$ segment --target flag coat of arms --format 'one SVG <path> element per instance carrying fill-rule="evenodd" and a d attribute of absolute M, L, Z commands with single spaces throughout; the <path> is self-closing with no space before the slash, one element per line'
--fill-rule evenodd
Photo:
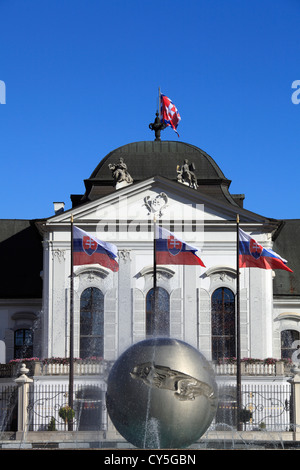
<path fill-rule="evenodd" d="M 171 232 L 161 227 L 156 226 L 156 232 L 155 236 L 156 240 L 156 263 L 160 265 L 163 264 L 167 265 L 171 264 L 176 265 L 199 265 L 205 267 L 202 261 L 196 254 L 199 249 L 188 244 L 178 238 Z"/>
<path fill-rule="evenodd" d="M 78 265 L 97 264 L 110 269 L 115 272 L 120 268 L 116 260 L 117 256 L 117 247 L 113 244 L 101 241 L 100 240 L 75 226 L 73 226 L 73 264 Z"/>
<path fill-rule="evenodd" d="M 255 267 L 263 269 L 280 269 L 288 271 L 293 272 L 290 268 L 286 266 L 287 261 L 285 260 L 276 253 L 270 249 L 265 248 L 257 242 L 250 236 L 243 231 L 243 230 L 239 228 L 239 267 L 243 268 L 246 267 Z"/>
<path fill-rule="evenodd" d="M 177 134 L 179 136 L 177 129 L 179 123 L 181 119 L 181 117 L 177 109 L 173 103 L 169 98 L 162 94 L 160 95 L 161 109 L 161 122 L 164 122 L 167 126 L 171 126 L 173 129 Z"/>

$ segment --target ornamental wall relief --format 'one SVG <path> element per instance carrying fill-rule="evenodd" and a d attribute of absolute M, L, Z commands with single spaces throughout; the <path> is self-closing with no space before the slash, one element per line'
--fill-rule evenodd
<path fill-rule="evenodd" d="M 168 203 L 168 199 L 167 195 L 163 192 L 161 192 L 161 193 L 155 196 L 146 196 L 144 199 L 144 204 L 142 205 L 146 206 L 146 207 L 148 211 L 148 215 L 154 214 L 160 217 L 163 215 L 163 210 L 167 207 Z"/>
<path fill-rule="evenodd" d="M 208 290 L 213 291 L 220 287 L 227 287 L 235 293 L 236 287 L 236 270 L 228 266 L 217 266 L 212 268 L 208 269 L 204 275 L 204 277 L 209 277 L 210 281 L 210 286 Z"/>
<path fill-rule="evenodd" d="M 66 251 L 61 249 L 55 248 L 53 248 L 52 253 L 52 258 L 53 260 L 57 259 L 59 263 L 62 263 L 66 258 Z"/>

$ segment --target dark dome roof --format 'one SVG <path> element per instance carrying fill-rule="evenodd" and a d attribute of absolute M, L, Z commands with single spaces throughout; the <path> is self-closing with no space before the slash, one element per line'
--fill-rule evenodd
<path fill-rule="evenodd" d="M 167 141 L 141 141 L 127 144 L 116 149 L 111 152 L 101 161 L 92 174 L 90 179 L 105 181 L 112 180 L 111 171 L 107 165 L 115 163 L 122 157 L 127 166 L 129 173 L 135 182 L 147 179 L 156 176 L 162 176 L 168 179 L 177 180 L 176 165 L 182 165 L 184 159 L 188 159 L 190 163 L 194 163 L 195 167 L 195 172 L 197 179 L 205 180 L 226 179 L 224 175 L 218 166 L 210 156 L 202 150 L 192 145 L 183 142 Z"/>
<path fill-rule="evenodd" d="M 121 157 L 127 166 L 128 172 L 132 178 L 134 184 L 156 176 L 160 176 L 173 181 L 177 183 L 177 167 L 182 165 L 185 160 L 194 165 L 194 172 L 197 179 L 198 188 L 197 190 L 210 196 L 234 205 L 242 205 L 243 195 L 234 196 L 229 193 L 229 186 L 231 181 L 226 178 L 221 170 L 214 160 L 205 152 L 196 146 L 182 142 L 174 141 L 141 141 L 124 145 L 110 152 L 107 156 L 102 159 L 89 178 L 84 181 L 86 190 L 84 195 L 71 195 L 73 206 L 89 201 L 97 199 L 111 193 L 116 190 L 111 170 L 108 166 L 118 163 Z"/>

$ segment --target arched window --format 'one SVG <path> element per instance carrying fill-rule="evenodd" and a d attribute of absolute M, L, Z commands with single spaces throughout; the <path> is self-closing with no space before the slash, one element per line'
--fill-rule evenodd
<path fill-rule="evenodd" d="M 222 287 L 215 290 L 212 295 L 211 315 L 212 333 L 212 359 L 215 360 L 236 357 L 235 326 L 235 301 L 234 294 L 230 289 Z"/>
<path fill-rule="evenodd" d="M 156 296 L 155 295 L 154 288 L 148 291 L 146 298 L 146 336 L 170 336 L 170 304 L 169 295 L 167 291 L 160 287 L 156 287 Z M 155 303 L 155 296 L 157 301 Z"/>
<path fill-rule="evenodd" d="M 28 358 L 33 357 L 33 333 L 31 329 L 30 329 L 22 328 L 24 329 L 19 329 L 15 331 L 14 336 L 14 358 L 19 359 L 24 358 Z"/>
<path fill-rule="evenodd" d="M 84 290 L 81 296 L 80 303 L 80 358 L 87 358 L 92 356 L 103 357 L 104 341 L 104 294 L 97 288 L 91 287 Z"/>
<path fill-rule="evenodd" d="M 281 358 L 284 359 L 291 359 L 293 352 L 298 348 L 292 347 L 294 341 L 299 341 L 299 332 L 296 330 L 283 330 L 281 333 Z"/>

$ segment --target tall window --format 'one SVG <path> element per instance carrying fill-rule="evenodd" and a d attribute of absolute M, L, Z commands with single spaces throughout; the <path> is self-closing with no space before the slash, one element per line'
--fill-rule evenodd
<path fill-rule="evenodd" d="M 284 359 L 291 359 L 293 352 L 298 348 L 292 347 L 294 341 L 298 341 L 300 339 L 299 336 L 299 332 L 296 330 L 283 330 L 281 333 L 281 358 Z"/>
<path fill-rule="evenodd" d="M 236 357 L 235 328 L 235 301 L 234 294 L 230 289 L 221 287 L 214 291 L 212 295 L 212 314 L 211 312 L 212 320 L 212 359 L 216 360 L 224 358 Z"/>
<path fill-rule="evenodd" d="M 156 287 L 156 297 L 155 295 L 154 288 L 149 291 L 146 297 L 146 336 L 170 336 L 170 306 L 169 295 L 167 291 L 160 287 Z"/>
<path fill-rule="evenodd" d="M 80 305 L 80 357 L 84 359 L 93 356 L 103 357 L 104 347 L 104 295 L 98 288 L 92 287 L 84 290 L 81 296 Z"/>
<path fill-rule="evenodd" d="M 19 329 L 15 331 L 14 336 L 14 356 L 16 359 L 27 358 L 33 357 L 33 333 L 31 329 Z"/>

